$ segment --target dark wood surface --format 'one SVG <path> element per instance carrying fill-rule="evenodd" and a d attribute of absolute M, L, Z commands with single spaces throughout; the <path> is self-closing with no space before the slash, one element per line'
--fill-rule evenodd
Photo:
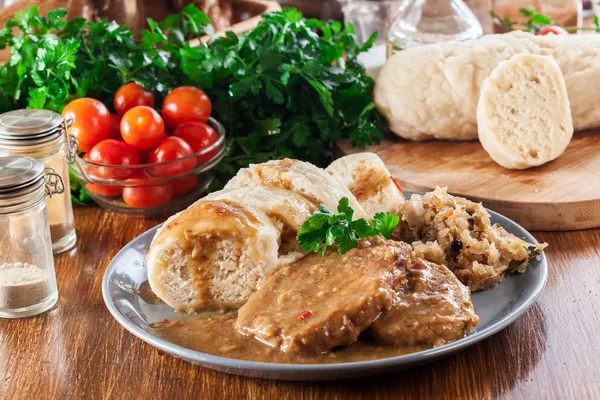
<path fill-rule="evenodd" d="M 195 366 L 164 353 L 146 344 L 126 331 L 111 317 L 102 300 L 101 285 L 103 274 L 112 257 L 128 242 L 162 220 L 126 216 L 92 207 L 75 209 L 78 240 L 76 249 L 55 258 L 60 298 L 57 306 L 45 314 L 23 320 L 0 320 L 0 399 L 59 399 L 66 398 L 107 399 L 330 399 L 477 399 L 500 398 L 535 399 L 599 399 L 600 392 L 600 230 L 554 233 L 535 233 L 538 239 L 549 243 L 548 255 L 550 268 L 548 285 L 538 301 L 526 314 L 502 332 L 458 354 L 432 364 L 390 375 L 355 380 L 311 383 L 270 381 L 225 375 Z"/>

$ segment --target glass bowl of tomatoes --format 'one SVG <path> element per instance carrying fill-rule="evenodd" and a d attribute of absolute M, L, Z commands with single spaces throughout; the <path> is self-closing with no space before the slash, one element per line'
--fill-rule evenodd
<path fill-rule="evenodd" d="M 169 214 L 190 204 L 201 196 L 210 184 L 214 176 L 214 169 L 225 154 L 225 130 L 219 122 L 210 117 L 212 106 L 209 98 L 201 89 L 191 86 L 181 86 L 170 91 L 164 99 L 160 110 L 156 109 L 154 95 L 136 83 L 132 82 L 124 85 L 114 94 L 113 107 L 115 113 L 111 113 L 106 105 L 97 99 L 83 98 L 74 100 L 63 109 L 63 117 L 70 122 L 70 142 L 75 143 L 78 151 L 73 173 L 85 186 L 91 196 L 100 206 L 121 212 L 146 215 Z"/>
<path fill-rule="evenodd" d="M 168 136 L 162 139 L 158 147 L 147 153 L 133 152 L 120 141 L 112 139 L 103 141 L 86 153 L 79 152 L 75 159 L 74 175 L 84 184 L 91 197 L 102 207 L 123 213 L 149 215 L 171 214 L 184 208 L 202 196 L 214 178 L 214 169 L 224 156 L 225 150 L 225 128 L 213 118 L 209 118 L 205 124 L 198 123 L 186 125 L 188 131 L 194 129 L 194 136 L 201 136 L 210 143 L 199 151 L 180 158 L 182 145 L 177 136 Z M 117 158 L 123 166 L 109 161 Z M 175 133 L 186 138 L 186 131 Z M 168 161 L 149 162 L 156 159 Z M 108 160 L 102 162 L 92 160 Z M 128 158 L 130 162 L 123 163 Z"/>

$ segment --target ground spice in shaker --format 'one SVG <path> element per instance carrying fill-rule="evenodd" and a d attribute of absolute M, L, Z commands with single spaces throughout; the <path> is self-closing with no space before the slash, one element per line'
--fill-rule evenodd
<path fill-rule="evenodd" d="M 47 272 L 37 266 L 26 263 L 19 262 L 17 263 L 6 263 L 0 266 L 0 308 L 11 309 L 26 307 L 37 304 L 41 302 L 52 294 L 53 289 Z"/>
<path fill-rule="evenodd" d="M 47 206 L 44 199 L 63 192 L 64 188 L 60 176 L 36 159 L 29 157 L 10 157 L 0 157 L 0 318 L 19 318 L 35 315 L 50 309 L 56 302 L 58 297 L 48 219 Z"/>

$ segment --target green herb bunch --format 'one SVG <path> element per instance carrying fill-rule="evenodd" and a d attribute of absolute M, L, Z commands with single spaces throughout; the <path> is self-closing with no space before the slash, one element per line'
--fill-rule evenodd
<path fill-rule="evenodd" d="M 226 156 L 218 167 L 213 189 L 219 188 L 241 167 L 283 157 L 299 158 L 323 166 L 332 160 L 331 143 L 338 139 L 349 138 L 356 147 L 380 141 L 384 120 L 375 109 L 372 99 L 373 82 L 357 59 L 359 53 L 368 50 L 375 38 L 374 34 L 362 47 L 357 44 L 352 24 L 343 28 L 340 23 L 306 19 L 295 8 L 267 14 L 253 31 L 237 36 L 232 32 L 211 42 L 192 46 L 186 41 L 214 32 L 207 17 L 192 4 L 180 14 L 169 15 L 161 24 L 148 19 L 149 30 L 141 30 L 141 40 L 136 39 L 128 27 L 104 20 L 96 23 L 79 18 L 66 22 L 67 10 L 59 9 L 40 17 L 38 6 L 32 6 L 8 21 L 0 33 L 0 48 L 11 47 L 11 60 L 0 67 L 0 112 L 23 108 L 44 108 L 59 112 L 73 99 L 84 97 L 96 98 L 112 108 L 113 95 L 123 84 L 134 81 L 154 93 L 159 107 L 166 94 L 176 86 L 195 85 L 208 93 L 213 105 L 213 116 L 225 125 L 228 138 Z"/>
<path fill-rule="evenodd" d="M 185 77 L 181 71 L 179 51 L 188 35 L 197 36 L 204 34 L 209 21 L 203 13 L 193 6 L 186 7 L 181 14 L 171 16 L 160 24 L 148 19 L 150 30 L 141 30 L 141 40 L 137 41 L 128 27 L 104 20 L 96 23 L 79 18 L 66 21 L 67 10 L 59 9 L 49 12 L 46 17 L 39 16 L 39 7 L 32 6 L 15 15 L 16 19 L 8 19 L 5 26 L 0 32 L 0 48 L 11 47 L 11 60 L 0 67 L 0 112 L 23 108 L 44 108 L 59 112 L 73 99 L 84 97 L 94 97 L 111 107 L 114 93 L 125 83 L 134 81 L 155 93 L 160 101 L 173 88 L 185 82 Z"/>
<path fill-rule="evenodd" d="M 294 9 L 287 9 L 282 12 L 266 14 L 262 22 L 250 33 L 237 36 L 230 32 L 208 45 L 197 47 L 187 45 L 181 50 L 182 68 L 188 79 L 205 90 L 213 102 L 215 115 L 225 126 L 229 136 L 228 155 L 218 168 L 222 182 L 241 167 L 253 163 L 286 157 L 302 159 L 323 167 L 332 160 L 331 142 L 348 137 L 356 147 L 379 142 L 382 132 L 383 120 L 375 109 L 372 99 L 373 82 L 357 59 L 359 53 L 368 50 L 375 38 L 374 34 L 362 47 L 357 44 L 352 25 L 344 27 L 338 22 L 324 22 L 314 19 L 303 19 L 302 14 Z"/>
<path fill-rule="evenodd" d="M 343 254 L 352 249 L 358 247 L 358 240 L 379 235 L 389 239 L 400 220 L 399 216 L 391 213 L 376 213 L 370 225 L 364 218 L 353 220 L 354 209 L 349 204 L 349 199 L 345 197 L 339 201 L 336 214 L 329 210 L 325 205 L 321 204 L 319 209 L 303 223 L 297 235 L 297 240 L 302 250 L 306 252 L 319 252 L 324 255 L 328 246 L 336 246 L 339 253 Z"/>

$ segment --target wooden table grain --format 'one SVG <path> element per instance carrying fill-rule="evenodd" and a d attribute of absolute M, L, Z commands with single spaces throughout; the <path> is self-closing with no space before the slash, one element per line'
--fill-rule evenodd
<path fill-rule="evenodd" d="M 599 399 L 600 392 L 600 230 L 553 233 L 534 233 L 538 239 L 550 243 L 547 252 L 550 270 L 548 285 L 536 304 L 523 316 L 505 330 L 462 352 L 431 364 L 389 375 L 346 381 L 316 382 L 278 382 L 227 375 L 198 367 L 159 351 L 130 334 L 111 317 L 102 300 L 101 285 L 103 274 L 112 257 L 128 242 L 163 220 L 127 216 L 93 207 L 76 209 L 77 247 L 68 253 L 54 257 L 60 296 L 57 306 L 45 314 L 21 320 L 0 320 L 0 399 L 311 399 L 481 399 L 504 398 L 527 399 Z"/>

